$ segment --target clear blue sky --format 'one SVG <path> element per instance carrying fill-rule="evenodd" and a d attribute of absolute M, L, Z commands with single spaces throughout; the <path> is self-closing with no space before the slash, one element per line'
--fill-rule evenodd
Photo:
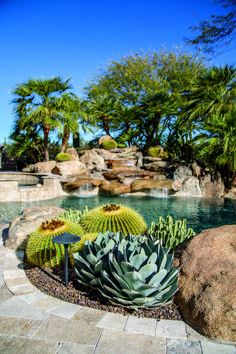
<path fill-rule="evenodd" d="M 0 0 L 0 42 L 1 54 L 0 77 L 0 143 L 4 142 L 4 137 L 8 138 L 13 125 L 12 106 L 10 102 L 12 98 L 11 92 L 15 85 L 24 82 L 29 78 L 49 78 L 60 75 L 65 79 L 71 77 L 76 95 L 82 96 L 82 89 L 86 84 L 90 77 L 111 60 L 118 60 L 120 55 L 125 55 L 132 51 L 146 51 L 154 49 L 158 52 L 164 44 L 170 51 L 173 45 L 181 45 L 184 37 L 188 37 L 193 34 L 187 28 L 198 24 L 200 19 L 208 19 L 211 14 L 220 14 L 221 7 L 212 6 L 212 0 L 95 0 Z M 236 49 L 212 59 L 211 65 L 235 64 Z"/>

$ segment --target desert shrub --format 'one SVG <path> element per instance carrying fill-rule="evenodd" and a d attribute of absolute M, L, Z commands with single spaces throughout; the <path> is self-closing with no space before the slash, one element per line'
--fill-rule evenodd
<path fill-rule="evenodd" d="M 112 149 L 117 148 L 117 144 L 118 145 L 116 141 L 114 140 L 105 140 L 104 142 L 103 140 L 101 147 L 104 149 L 108 150 Z"/>
<path fill-rule="evenodd" d="M 65 153 L 60 153 L 56 155 L 56 160 L 59 162 L 69 161 L 71 160 L 71 156 L 69 154 Z"/>

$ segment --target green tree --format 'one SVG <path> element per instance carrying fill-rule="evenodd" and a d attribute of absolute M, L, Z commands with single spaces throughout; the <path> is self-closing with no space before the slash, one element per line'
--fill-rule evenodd
<path fill-rule="evenodd" d="M 62 105 L 58 105 L 58 101 L 62 94 L 71 89 L 70 79 L 63 81 L 61 77 L 58 76 L 51 79 L 30 79 L 26 82 L 22 84 L 18 84 L 12 92 L 15 98 L 13 100 L 14 110 L 16 117 L 16 121 L 20 128 L 27 131 L 33 125 L 37 126 L 43 132 L 44 138 L 44 161 L 49 161 L 48 146 L 48 136 L 51 131 L 57 129 L 55 128 L 61 129 L 62 125 L 63 107 Z"/>
<path fill-rule="evenodd" d="M 172 106 L 173 102 L 173 96 L 177 102 L 181 97 L 181 90 L 189 88 L 190 81 L 199 74 L 203 67 L 203 59 L 198 53 L 194 56 L 181 49 L 169 51 L 163 48 L 159 53 L 154 52 L 150 53 L 134 53 L 127 56 L 121 57 L 120 61 L 111 61 L 102 72 L 94 76 L 94 78 L 85 89 L 88 98 L 91 99 L 96 96 L 106 94 L 119 103 L 123 110 L 123 114 L 121 109 L 117 111 L 119 118 L 111 129 L 114 127 L 114 132 L 119 134 L 119 139 L 129 139 L 129 142 L 136 140 L 139 146 L 144 149 L 150 144 L 155 143 L 155 141 L 150 141 L 157 138 L 160 132 L 159 127 L 165 125 L 165 121 L 168 116 L 168 120 L 175 118 L 176 109 Z M 127 116 L 128 109 L 132 109 L 130 117 Z"/>
<path fill-rule="evenodd" d="M 209 20 L 201 20 L 199 26 L 190 27 L 191 30 L 196 31 L 200 31 L 199 35 L 192 39 L 186 39 L 187 43 L 197 46 L 203 46 L 203 51 L 210 53 L 214 53 L 218 52 L 218 54 L 222 52 L 222 48 L 228 47 L 235 41 L 236 27 L 236 0 L 214 0 L 213 5 L 219 4 L 228 12 L 221 15 L 212 15 Z"/>
<path fill-rule="evenodd" d="M 235 154 L 236 110 L 236 69 L 232 66 L 225 65 L 224 67 L 212 67 L 205 70 L 203 74 L 198 79 L 193 82 L 190 90 L 184 93 L 185 99 L 185 105 L 181 113 L 180 121 L 184 126 L 187 124 L 193 124 L 197 126 L 193 147 L 195 151 L 196 156 L 210 165 L 220 169 L 227 179 L 227 184 L 231 177 L 235 175 L 235 163 L 236 165 Z"/>

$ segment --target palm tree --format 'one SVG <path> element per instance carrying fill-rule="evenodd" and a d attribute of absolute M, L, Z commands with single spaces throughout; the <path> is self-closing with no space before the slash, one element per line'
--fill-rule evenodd
<path fill-rule="evenodd" d="M 92 97 L 91 97 L 87 104 L 87 109 L 88 115 L 95 118 L 97 122 L 98 125 L 102 125 L 102 127 L 105 131 L 107 135 L 110 135 L 110 124 L 114 125 L 115 121 L 117 117 L 116 111 L 119 106 L 119 103 L 115 99 L 110 97 L 107 93 L 102 94 L 104 95 L 100 95 Z"/>
<path fill-rule="evenodd" d="M 43 131 L 44 137 L 44 161 L 49 161 L 48 146 L 48 136 L 51 131 L 57 128 L 61 129 L 62 125 L 62 107 L 58 104 L 58 100 L 61 96 L 64 93 L 71 88 L 70 79 L 63 81 L 60 76 L 49 79 L 30 79 L 26 82 L 22 84 L 18 84 L 12 92 L 15 97 L 12 102 L 15 105 L 14 110 L 16 117 L 16 122 L 21 129 L 29 130 L 32 125 L 33 124 Z"/>

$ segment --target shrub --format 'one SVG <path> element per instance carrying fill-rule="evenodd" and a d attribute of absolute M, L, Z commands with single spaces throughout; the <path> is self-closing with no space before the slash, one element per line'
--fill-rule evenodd
<path fill-rule="evenodd" d="M 64 245 L 56 244 L 51 241 L 52 238 L 65 232 L 77 235 L 81 237 L 84 233 L 84 231 L 80 225 L 72 222 L 68 220 L 58 220 L 54 219 L 50 221 L 43 222 L 41 226 L 32 233 L 30 235 L 27 243 L 26 250 L 26 255 L 28 260 L 33 264 L 40 267 L 47 267 L 52 268 L 60 266 L 64 263 Z M 71 246 L 69 246 L 68 250 L 70 260 L 73 265 L 73 256 L 71 250 Z"/>
<path fill-rule="evenodd" d="M 135 236 L 129 235 L 125 238 L 122 232 L 113 233 L 109 231 L 104 234 L 99 234 L 95 242 L 86 241 L 83 252 L 74 253 L 75 261 L 75 269 L 79 282 L 96 288 L 115 305 L 127 306 L 133 308 L 145 307 L 152 308 L 162 306 L 171 303 L 173 294 L 178 290 L 177 284 L 179 268 L 173 268 L 173 254 L 168 254 L 160 244 L 155 244 L 149 239 L 143 235 Z"/>
<path fill-rule="evenodd" d="M 59 153 L 58 155 L 57 153 L 56 160 L 59 162 L 69 161 L 71 160 L 71 156 L 69 154 L 65 153 Z"/>
<path fill-rule="evenodd" d="M 102 142 L 101 147 L 104 149 L 108 150 L 112 149 L 117 148 L 117 142 L 114 140 L 106 140 Z"/>
<path fill-rule="evenodd" d="M 109 230 L 113 232 L 122 231 L 126 235 L 130 234 L 137 235 L 146 231 L 147 230 L 147 226 L 144 220 L 141 215 L 132 209 L 121 205 L 111 204 L 101 206 L 93 209 L 89 211 L 81 221 L 82 226 L 88 233 L 92 233 L 105 232 Z"/>
<path fill-rule="evenodd" d="M 162 154 L 162 152 L 160 148 L 158 147 L 151 147 L 148 151 L 148 156 L 153 157 L 160 157 Z"/>
<path fill-rule="evenodd" d="M 127 145 L 124 143 L 118 143 L 117 147 L 120 148 L 125 148 Z"/>
<path fill-rule="evenodd" d="M 153 222 L 149 231 L 148 230 L 148 235 L 152 240 L 154 242 L 158 241 L 164 248 L 169 248 L 173 251 L 184 242 L 193 237 L 195 233 L 192 228 L 186 229 L 186 220 L 184 219 L 173 222 L 172 216 L 167 216 L 166 220 L 160 216 L 158 224 Z"/>

